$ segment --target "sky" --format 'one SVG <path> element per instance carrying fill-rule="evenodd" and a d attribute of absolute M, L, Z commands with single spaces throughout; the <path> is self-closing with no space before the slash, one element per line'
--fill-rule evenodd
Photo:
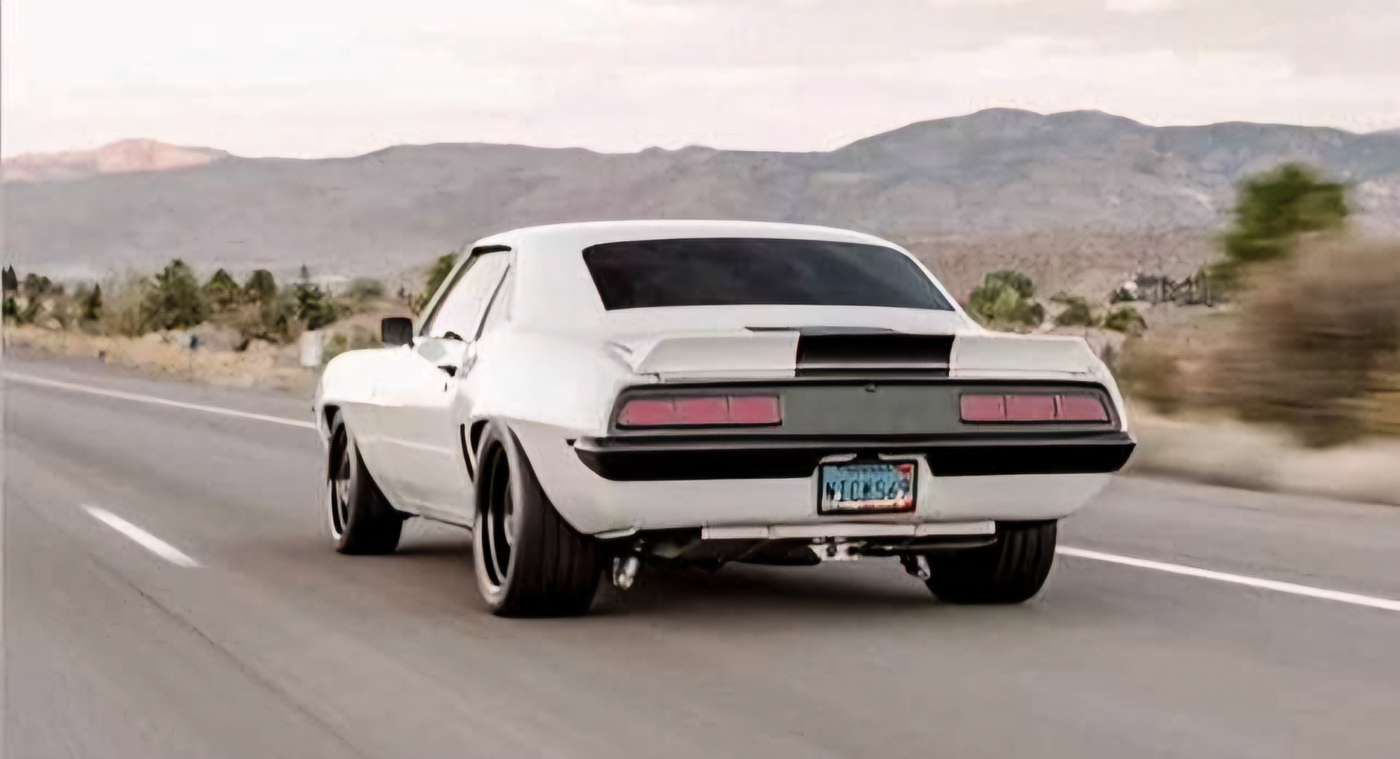
<path fill-rule="evenodd" d="M 1095 108 L 1160 126 L 1242 120 L 1328 125 L 1360 132 L 1400 127 L 1400 0 L 236 0 L 7 0 L 2 4 L 0 155 L 91 148 L 123 138 L 147 137 L 177 144 L 216 147 L 244 156 L 322 157 L 360 154 L 395 144 L 481 141 L 624 151 L 698 144 L 731 149 L 824 150 L 916 121 L 958 115 L 989 107 L 1014 107 L 1046 112 Z"/>

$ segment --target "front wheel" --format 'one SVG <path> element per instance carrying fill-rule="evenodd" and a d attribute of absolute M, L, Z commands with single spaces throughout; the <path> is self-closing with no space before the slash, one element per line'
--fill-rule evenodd
<path fill-rule="evenodd" d="M 476 496 L 477 509 L 473 534 L 475 566 L 479 589 L 494 614 L 502 616 L 571 616 L 585 614 L 589 610 L 599 581 L 600 566 L 593 539 L 574 530 L 558 513 L 548 499 L 513 434 L 502 425 L 492 423 L 483 433 Z"/>
<path fill-rule="evenodd" d="M 927 554 L 931 575 L 926 584 L 932 593 L 943 602 L 958 604 L 1015 604 L 1029 600 L 1042 588 L 1053 563 L 1057 530 L 1056 521 L 1028 523 L 998 523 L 996 542 L 988 546 L 969 549 L 931 552 Z"/>
<path fill-rule="evenodd" d="M 398 545 L 405 515 L 393 509 L 368 472 L 341 413 L 337 411 L 332 420 L 328 461 L 326 504 L 330 529 L 337 551 L 346 554 L 374 555 L 392 553 Z"/>

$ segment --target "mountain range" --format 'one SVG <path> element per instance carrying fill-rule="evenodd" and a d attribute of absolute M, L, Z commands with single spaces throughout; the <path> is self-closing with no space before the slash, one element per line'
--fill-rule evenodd
<path fill-rule="evenodd" d="M 616 218 L 733 218 L 805 222 L 854 228 L 889 237 L 909 246 L 961 294 L 991 267 L 1018 266 L 1042 278 L 1046 288 L 1105 289 L 1135 272 L 1181 274 L 1213 256 L 1212 235 L 1226 223 L 1239 179 L 1288 161 L 1303 161 L 1351 184 L 1360 225 L 1378 233 L 1400 234 L 1400 132 L 1353 133 L 1329 128 L 1243 123 L 1158 128 L 1093 110 L 1044 115 L 1013 109 L 992 109 L 965 116 L 916 123 L 827 152 L 754 152 L 695 147 L 621 154 L 489 144 L 404 145 L 356 157 L 309 160 L 237 157 L 213 150 L 130 141 L 92 153 L 13 158 L 4 164 L 5 259 L 19 267 L 67 277 L 97 276 L 129 269 L 149 270 L 176 256 L 205 271 L 220 265 L 242 273 L 261 266 L 285 275 L 305 264 L 317 273 L 384 276 L 409 271 L 484 234 L 529 224 Z"/>

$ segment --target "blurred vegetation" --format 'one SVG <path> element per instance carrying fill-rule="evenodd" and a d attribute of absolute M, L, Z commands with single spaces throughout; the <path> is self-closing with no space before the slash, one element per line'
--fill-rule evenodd
<path fill-rule="evenodd" d="M 1052 302 L 1062 303 L 1064 308 L 1054 319 L 1056 326 L 1069 327 L 1073 326 L 1088 327 L 1095 327 L 1100 325 L 1100 320 L 1083 296 L 1060 294 L 1052 298 Z"/>
<path fill-rule="evenodd" d="M 1145 320 L 1137 310 L 1130 306 L 1122 306 L 1109 312 L 1103 319 L 1102 326 L 1106 329 L 1133 335 L 1140 334 L 1145 331 L 1147 326 Z"/>
<path fill-rule="evenodd" d="M 155 275 L 154 281 L 146 290 L 141 316 L 144 331 L 182 329 L 191 328 L 203 322 L 209 313 L 208 304 L 191 268 L 178 258 L 171 261 L 163 270 Z"/>
<path fill-rule="evenodd" d="M 1372 424 L 1400 402 L 1400 314 L 1400 243 L 1329 241 L 1308 245 L 1294 259 L 1253 275 L 1233 335 L 1235 349 L 1217 356 L 1215 383 L 1225 401 L 1247 419 L 1281 422 L 1292 427 L 1306 444 L 1327 445 L 1348 441 L 1370 432 L 1383 432 Z"/>
<path fill-rule="evenodd" d="M 981 283 L 971 294 L 969 301 L 969 312 L 982 323 L 989 326 L 1032 327 L 1038 326 L 1045 320 L 1045 308 L 1034 300 L 1035 288 L 1031 277 L 1016 271 L 1003 270 L 985 274 Z"/>
<path fill-rule="evenodd" d="M 437 291 L 450 274 L 462 252 L 459 250 L 439 257 L 430 268 L 426 276 L 423 288 L 412 303 L 412 310 L 416 314 L 422 311 L 427 305 Z"/>
<path fill-rule="evenodd" d="M 1349 213 L 1346 185 L 1328 181 L 1316 170 L 1303 164 L 1289 163 L 1270 171 L 1248 177 L 1240 185 L 1234 213 L 1234 222 L 1223 238 L 1225 258 L 1212 268 L 1211 276 L 1216 282 L 1228 288 L 1239 288 L 1245 269 L 1252 265 L 1286 258 L 1292 255 L 1304 234 L 1342 230 Z"/>
<path fill-rule="evenodd" d="M 303 265 L 298 282 L 280 287 L 270 270 L 254 270 L 242 286 L 226 269 L 217 269 L 203 284 L 191 266 L 175 258 L 150 277 L 133 274 L 79 286 L 71 295 L 46 277 L 31 272 L 23 278 L 9 265 L 3 271 L 5 323 L 58 330 L 77 329 L 90 333 L 124 337 L 202 329 L 201 335 L 222 335 L 215 341 L 240 351 L 256 340 L 279 344 L 288 344 L 304 331 L 330 328 L 348 317 L 394 306 L 383 283 L 373 278 L 355 278 L 341 294 L 311 280 L 310 271 Z M 371 330 L 356 326 L 336 344 L 343 350 L 379 344 Z"/>
<path fill-rule="evenodd" d="M 1213 268 L 1212 276 L 1229 284 L 1233 295 L 1231 308 L 1186 330 L 1128 340 L 1115 367 L 1126 394 L 1164 414 L 1190 409 L 1227 411 L 1242 419 L 1284 425 L 1306 446 L 1332 446 L 1368 435 L 1400 435 L 1400 241 L 1367 240 L 1344 233 L 1348 209 L 1345 185 L 1324 181 L 1312 168 L 1291 164 L 1242 181 L 1233 224 L 1225 238 L 1225 259 Z"/>
<path fill-rule="evenodd" d="M 327 342 L 323 349 L 322 360 L 327 361 L 348 350 L 354 350 L 381 347 L 382 343 L 375 331 L 359 325 L 352 327 L 349 334 L 335 334 Z"/>

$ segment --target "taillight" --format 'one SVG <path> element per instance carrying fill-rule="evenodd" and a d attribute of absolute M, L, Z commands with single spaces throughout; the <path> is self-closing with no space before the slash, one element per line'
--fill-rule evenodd
<path fill-rule="evenodd" d="M 719 395 L 686 397 L 635 399 L 626 402 L 618 413 L 617 421 L 620 427 L 714 426 L 771 425 L 780 424 L 782 420 L 781 406 L 778 397 L 761 395 Z"/>
<path fill-rule="evenodd" d="M 1098 396 L 1083 394 L 1027 394 L 968 394 L 960 397 L 961 420 L 967 422 L 1109 422 L 1108 410 Z"/>

